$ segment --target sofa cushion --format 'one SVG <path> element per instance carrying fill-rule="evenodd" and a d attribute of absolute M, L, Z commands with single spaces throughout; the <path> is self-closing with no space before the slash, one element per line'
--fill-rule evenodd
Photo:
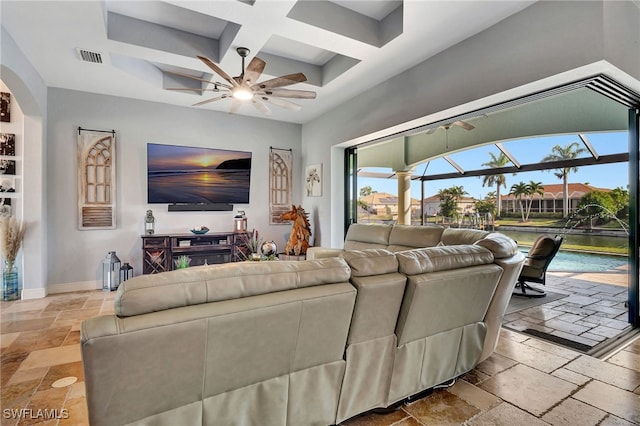
<path fill-rule="evenodd" d="M 440 242 L 444 227 L 431 225 L 423 226 L 399 225 L 394 225 L 390 233 L 388 242 L 390 251 L 400 251 L 415 248 L 420 248 L 437 246 Z"/>
<path fill-rule="evenodd" d="M 389 237 L 393 225 L 381 224 L 363 224 L 353 223 L 349 228 L 346 235 L 344 248 L 348 250 L 358 250 L 363 248 L 348 246 L 354 242 L 367 243 L 368 248 L 379 248 L 371 245 L 377 245 L 386 247 L 388 245 Z"/>
<path fill-rule="evenodd" d="M 452 228 L 445 228 L 442 233 L 441 242 L 446 246 L 452 245 L 469 244 L 473 244 L 477 241 L 487 236 L 490 233 L 487 231 L 470 229 Z"/>
<path fill-rule="evenodd" d="M 515 255 L 518 251 L 517 243 L 512 239 L 505 235 L 497 232 L 492 232 L 482 239 L 474 243 L 488 249 L 495 255 L 493 256 L 497 259 L 507 258 Z"/>
<path fill-rule="evenodd" d="M 356 251 L 347 250 L 341 255 L 347 262 L 351 270 L 352 277 L 360 277 L 385 274 L 398 272 L 398 262 L 396 256 L 390 251 L 383 249 L 365 249 L 367 250 Z"/>
<path fill-rule="evenodd" d="M 349 282 L 350 270 L 345 260 L 336 257 L 330 258 L 297 262 L 241 262 L 195 267 L 156 274 L 137 276 L 122 283 L 117 290 L 115 301 L 115 312 L 120 318 L 185 306 L 240 298 L 317 285 Z"/>
<path fill-rule="evenodd" d="M 493 263 L 494 257 L 491 251 L 483 247 L 472 245 L 457 245 L 455 246 L 442 246 L 420 249 L 410 250 L 396 253 L 399 266 L 399 272 L 403 273 L 409 276 L 432 272 L 442 271 L 480 265 Z"/>

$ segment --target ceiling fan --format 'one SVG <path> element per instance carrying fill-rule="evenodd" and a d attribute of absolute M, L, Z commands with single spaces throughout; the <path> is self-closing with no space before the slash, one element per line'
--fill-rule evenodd
<path fill-rule="evenodd" d="M 457 121 L 451 123 L 447 123 L 434 128 L 429 129 L 426 133 L 428 134 L 432 134 L 438 130 L 439 129 L 443 129 L 447 131 L 454 125 L 456 125 L 464 129 L 469 131 L 474 129 L 476 127 L 464 121 L 460 120 Z"/>
<path fill-rule="evenodd" d="M 445 129 L 445 149 L 449 149 L 448 142 L 448 130 L 454 125 L 458 126 L 468 131 L 472 130 L 476 127 L 462 120 L 459 120 L 454 122 L 444 124 L 434 128 L 429 129 L 425 134 L 431 134 L 435 133 L 439 129 Z"/>
<path fill-rule="evenodd" d="M 240 46 L 236 50 L 242 59 L 242 71 L 240 76 L 232 77 L 211 60 L 203 56 L 197 57 L 226 82 L 220 82 L 208 80 L 183 73 L 168 71 L 168 73 L 201 81 L 214 86 L 200 89 L 192 88 L 169 88 L 166 90 L 212 92 L 221 93 L 221 95 L 193 104 L 194 107 L 229 98 L 233 101 L 230 110 L 231 114 L 236 112 L 244 102 L 251 102 L 259 111 L 269 116 L 271 112 L 265 103 L 269 103 L 287 109 L 297 111 L 301 106 L 285 98 L 310 99 L 316 99 L 316 93 L 312 91 L 283 89 L 283 87 L 306 81 L 306 76 L 302 73 L 290 74 L 257 83 L 267 63 L 256 56 L 251 60 L 245 70 L 245 59 L 251 50 Z"/>

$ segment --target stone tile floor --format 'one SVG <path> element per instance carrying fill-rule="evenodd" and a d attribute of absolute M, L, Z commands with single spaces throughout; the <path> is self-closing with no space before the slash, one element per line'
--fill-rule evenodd
<path fill-rule="evenodd" d="M 537 330 L 591 347 L 595 347 L 629 329 L 628 310 L 625 305 L 628 295 L 628 277 L 626 266 L 606 273 L 560 272 L 548 272 L 546 285 L 544 290 L 563 297 L 540 305 L 524 309 L 505 315 L 503 325 L 511 330 L 522 331 L 529 329 Z M 520 296 L 513 296 L 511 303 L 518 303 L 527 299 Z M 544 298 L 527 300 L 538 300 L 544 303 Z M 535 286 L 543 288 L 540 284 Z"/>
<path fill-rule="evenodd" d="M 433 394 L 385 415 L 367 414 L 345 421 L 343 426 L 376 425 L 546 425 L 640 425 L 640 338 L 636 340 L 604 361 L 504 328 L 497 349 L 493 355 L 461 378 L 450 388 L 436 390 Z M 81 320 L 97 315 L 113 313 L 113 293 L 93 291 L 49 296 L 43 299 L 0 303 L 0 354 L 1 362 L 0 425 L 88 425 L 79 341 Z M 78 381 L 68 386 L 56 387 L 56 380 L 74 376 Z M 566 277 L 568 286 L 572 277 Z"/>

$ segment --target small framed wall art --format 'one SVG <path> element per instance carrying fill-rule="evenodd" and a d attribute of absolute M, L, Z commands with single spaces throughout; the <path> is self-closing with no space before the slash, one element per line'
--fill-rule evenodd
<path fill-rule="evenodd" d="M 305 181 L 306 195 L 312 197 L 317 197 L 322 196 L 322 164 L 314 164 L 306 166 Z"/>
<path fill-rule="evenodd" d="M 10 107 L 11 97 L 10 93 L 6 92 L 0 92 L 0 122 L 10 122 Z"/>
<path fill-rule="evenodd" d="M 0 133 L 0 156 L 15 156 L 15 134 L 7 133 Z"/>
<path fill-rule="evenodd" d="M 16 161 L 14 160 L 0 159 L 0 175 L 15 175 L 16 173 Z"/>

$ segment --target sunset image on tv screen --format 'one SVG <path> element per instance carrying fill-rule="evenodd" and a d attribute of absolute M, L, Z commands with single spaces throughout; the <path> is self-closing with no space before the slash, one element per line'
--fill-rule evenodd
<path fill-rule="evenodd" d="M 252 152 L 156 144 L 148 143 L 147 148 L 148 195 L 148 203 L 183 204 L 205 204 L 212 203 L 245 204 L 249 202 L 251 163 Z"/>

